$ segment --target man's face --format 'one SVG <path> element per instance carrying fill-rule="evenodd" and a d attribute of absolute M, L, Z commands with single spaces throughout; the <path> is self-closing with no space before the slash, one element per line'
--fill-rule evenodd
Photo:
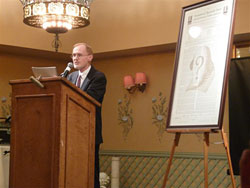
<path fill-rule="evenodd" d="M 86 47 L 84 45 L 81 45 L 77 46 L 73 49 L 72 54 L 72 61 L 73 59 L 74 68 L 81 71 L 82 72 L 87 69 L 90 65 L 91 59 L 92 61 L 93 56 L 88 54 L 86 50 Z"/>

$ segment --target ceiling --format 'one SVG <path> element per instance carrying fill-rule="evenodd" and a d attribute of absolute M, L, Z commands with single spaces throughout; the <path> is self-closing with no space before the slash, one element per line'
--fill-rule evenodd
<path fill-rule="evenodd" d="M 177 40 L 182 7 L 199 2 L 199 0 L 96 0 L 91 4 L 90 22 L 90 26 L 80 29 L 70 31 L 59 36 L 63 46 L 58 51 L 65 53 L 70 53 L 73 44 L 79 42 L 87 42 L 92 46 L 95 52 L 100 53 L 158 45 L 175 43 Z M 51 45 L 54 36 L 41 29 L 33 28 L 22 23 L 22 4 L 17 0 L 7 0 L 9 1 L 0 0 L 0 44 L 21 47 L 43 50 L 54 51 Z M 238 0 L 236 12 L 235 33 L 238 34 L 250 33 L 250 0 Z"/>

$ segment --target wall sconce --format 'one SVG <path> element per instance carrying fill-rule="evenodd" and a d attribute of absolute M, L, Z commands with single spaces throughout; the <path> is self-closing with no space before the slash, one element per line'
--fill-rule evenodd
<path fill-rule="evenodd" d="M 123 82 L 124 84 L 124 88 L 128 90 L 129 93 L 134 93 L 137 87 L 140 90 L 138 91 L 144 92 L 147 83 L 146 74 L 142 72 L 138 72 L 137 74 L 136 72 L 135 78 L 135 82 L 132 76 L 130 75 L 128 75 L 124 76 Z"/>
<path fill-rule="evenodd" d="M 124 86 L 124 88 L 128 90 L 129 93 L 134 93 L 134 92 L 136 89 L 134 80 L 132 76 L 131 75 L 127 75 L 123 77 L 125 78 L 123 80 Z"/>
<path fill-rule="evenodd" d="M 135 83 L 137 88 L 142 92 L 144 92 L 144 91 L 146 87 L 147 82 L 146 75 L 144 72 L 138 72 L 137 74 L 136 72 L 135 79 Z"/>

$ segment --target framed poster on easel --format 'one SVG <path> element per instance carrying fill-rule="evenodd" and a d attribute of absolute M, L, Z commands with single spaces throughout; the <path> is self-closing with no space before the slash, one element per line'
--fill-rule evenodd
<path fill-rule="evenodd" d="M 179 35 L 176 52 L 174 72 L 171 93 L 167 123 L 167 131 L 186 131 L 210 129 L 218 130 L 222 128 L 223 115 L 227 84 L 233 32 L 235 5 L 235 0 L 209 0 L 189 6 L 183 8 L 182 13 Z"/>
<path fill-rule="evenodd" d="M 236 187 L 232 168 L 227 139 L 222 126 L 226 93 L 229 71 L 229 63 L 231 58 L 235 9 L 236 0 L 208 0 L 185 7 L 182 10 L 180 29 L 176 52 L 174 71 L 172 84 L 166 128 L 167 132 L 175 133 L 175 137 L 168 163 L 162 187 L 165 188 L 167 181 L 175 149 L 178 145 L 181 133 L 204 133 L 204 187 L 208 188 L 208 157 L 209 133 L 214 132 L 218 133 L 220 130 L 223 142 L 227 155 L 233 188 Z"/>

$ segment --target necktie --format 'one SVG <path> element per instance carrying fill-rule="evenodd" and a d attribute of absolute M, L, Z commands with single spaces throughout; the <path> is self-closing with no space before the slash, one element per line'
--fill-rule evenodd
<path fill-rule="evenodd" d="M 79 88 L 80 88 L 81 84 L 81 76 L 79 75 L 76 86 Z"/>

